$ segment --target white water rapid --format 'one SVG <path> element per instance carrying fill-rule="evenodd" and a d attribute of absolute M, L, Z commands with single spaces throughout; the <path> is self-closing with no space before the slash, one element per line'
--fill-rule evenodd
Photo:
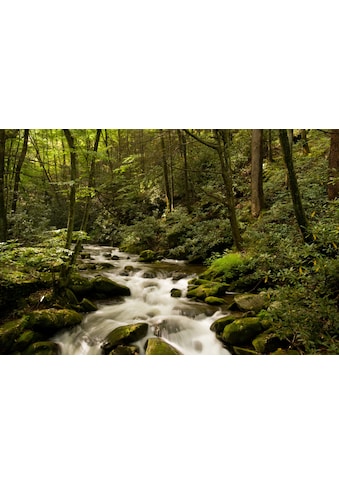
<path fill-rule="evenodd" d="M 182 263 L 168 260 L 158 263 L 149 264 L 137 262 L 138 257 L 122 253 L 117 248 L 92 246 L 88 245 L 83 250 L 90 253 L 92 263 L 112 263 L 112 268 L 100 270 L 100 274 L 129 287 L 132 296 L 124 297 L 122 301 L 102 302 L 97 303 L 98 311 L 87 314 L 80 325 L 70 330 L 64 331 L 55 336 L 53 340 L 59 343 L 63 354 L 102 354 L 101 345 L 107 335 L 118 326 L 134 323 L 145 322 L 149 324 L 148 335 L 142 340 L 136 343 L 140 349 L 140 353 L 144 355 L 144 345 L 149 337 L 156 335 L 161 337 L 184 354 L 204 354 L 208 355 L 225 354 L 230 354 L 222 345 L 210 328 L 211 323 L 224 314 L 219 308 L 191 301 L 186 298 L 187 282 L 193 277 Z M 173 288 L 180 289 L 183 295 L 179 298 L 175 298 L 170 295 Z"/>

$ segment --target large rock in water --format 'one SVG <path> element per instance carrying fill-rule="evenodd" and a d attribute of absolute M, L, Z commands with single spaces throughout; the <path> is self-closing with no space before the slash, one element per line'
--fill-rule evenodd
<path fill-rule="evenodd" d="M 148 355 L 181 355 L 181 353 L 176 349 L 168 343 L 160 338 L 156 337 L 148 339 L 146 346 L 145 354 Z"/>
<path fill-rule="evenodd" d="M 76 296 L 77 298 L 104 299 L 111 297 L 129 296 L 131 294 L 129 288 L 123 285 L 121 285 L 104 276 L 98 276 L 92 279 L 87 278 L 79 276 L 73 278 L 70 288 Z"/>
<path fill-rule="evenodd" d="M 108 354 L 114 349 L 120 345 L 127 345 L 131 343 L 135 342 L 143 338 L 147 335 L 148 329 L 148 323 L 138 323 L 136 324 L 132 324 L 121 326 L 115 329 L 108 334 L 105 339 L 101 347 L 104 353 Z"/>
<path fill-rule="evenodd" d="M 59 344 L 56 343 L 51 341 L 44 341 L 42 342 L 37 342 L 28 347 L 23 353 L 27 355 L 57 355 L 61 354 L 61 350 Z"/>
<path fill-rule="evenodd" d="M 222 334 L 222 340 L 227 344 L 239 346 L 246 344 L 251 344 L 252 340 L 260 333 L 263 331 L 263 328 L 258 317 L 244 317 L 236 320 L 225 327 Z"/>
<path fill-rule="evenodd" d="M 32 312 L 25 317 L 24 316 L 26 328 L 42 334 L 47 337 L 51 336 L 63 329 L 72 327 L 81 324 L 83 316 L 75 311 L 68 309 L 47 309 L 45 310 L 40 310 Z"/>
<path fill-rule="evenodd" d="M 253 311 L 256 313 L 258 312 L 266 306 L 266 302 L 263 296 L 262 295 L 247 293 L 245 294 L 235 295 L 234 300 L 239 310 L 244 311 Z"/>

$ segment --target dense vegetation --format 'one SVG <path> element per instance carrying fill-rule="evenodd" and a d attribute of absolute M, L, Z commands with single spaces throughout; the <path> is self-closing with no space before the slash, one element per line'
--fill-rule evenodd
<path fill-rule="evenodd" d="M 273 327 L 277 335 L 288 341 L 289 349 L 302 353 L 339 353 L 339 270 L 338 247 L 339 222 L 337 130 L 201 130 L 0 130 L 0 236 L 1 292 L 0 303 L 3 321 L 21 311 L 17 294 L 10 296 L 19 281 L 27 285 L 21 296 L 26 299 L 44 288 L 51 288 L 60 296 L 68 286 L 69 276 L 83 242 L 116 246 L 127 252 L 139 253 L 150 249 L 160 258 L 186 259 L 206 266 L 204 278 L 229 284 L 232 291 L 266 292 L 271 304 L 261 314 Z"/>

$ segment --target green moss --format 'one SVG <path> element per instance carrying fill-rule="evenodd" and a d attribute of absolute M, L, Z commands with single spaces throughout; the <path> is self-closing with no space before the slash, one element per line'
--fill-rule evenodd
<path fill-rule="evenodd" d="M 233 315 L 227 315 L 216 320 L 211 324 L 210 329 L 210 330 L 215 332 L 218 334 L 222 334 L 223 330 L 224 330 L 225 326 L 230 324 L 237 319 L 237 317 Z"/>
<path fill-rule="evenodd" d="M 59 344 L 49 341 L 39 341 L 41 342 L 36 342 L 29 346 L 23 353 L 23 354 L 28 355 L 58 355 L 62 352 L 61 351 Z"/>
<path fill-rule="evenodd" d="M 230 281 L 236 276 L 240 269 L 244 266 L 245 262 L 245 258 L 239 253 L 230 253 L 226 255 L 213 261 L 211 265 L 205 272 L 201 274 L 201 278 L 204 278 L 209 280 L 219 278 L 223 281 Z"/>
<path fill-rule="evenodd" d="M 204 301 L 208 304 L 211 305 L 220 305 L 218 306 L 225 304 L 225 300 L 222 299 L 222 298 L 211 296 L 207 296 Z"/>
<path fill-rule="evenodd" d="M 236 320 L 230 324 L 225 327 L 222 334 L 222 339 L 225 343 L 233 345 L 237 345 L 250 344 L 252 341 L 263 329 L 261 325 L 259 317 L 244 317 Z"/>
<path fill-rule="evenodd" d="M 131 343 L 135 342 L 143 338 L 147 335 L 148 329 L 148 323 L 138 323 L 136 324 L 132 324 L 120 326 L 115 329 L 107 335 L 102 345 L 103 352 L 108 355 L 112 350 L 120 345 L 127 345 Z"/>
<path fill-rule="evenodd" d="M 181 355 L 181 353 L 171 345 L 160 338 L 155 337 L 153 338 L 148 339 L 146 346 L 145 354 L 148 355 Z"/>

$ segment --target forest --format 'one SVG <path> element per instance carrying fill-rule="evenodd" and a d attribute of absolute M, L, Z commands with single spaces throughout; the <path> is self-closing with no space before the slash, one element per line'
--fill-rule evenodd
<path fill-rule="evenodd" d="M 222 348 L 232 355 L 272 355 L 339 354 L 339 129 L 0 129 L 0 354 L 61 354 L 54 336 L 65 329 L 78 328 L 85 317 L 101 308 L 100 300 L 117 304 L 130 295 L 130 289 L 104 272 L 121 257 L 108 252 L 105 261 L 94 262 L 87 248 L 118 248 L 120 252 L 134 256 L 131 260 L 145 263 L 153 273 L 164 262 L 185 262 L 183 271 L 188 285 L 177 290 L 173 271 L 171 296 L 205 309 L 215 317 L 208 330 Z M 101 352 L 108 354 L 180 354 L 180 348 L 172 346 L 158 327 L 150 337 L 149 325 L 135 318 L 115 328 L 101 342 Z M 144 352 L 135 344 L 148 334 Z M 120 275 L 134 272 L 130 265 L 121 268 Z"/>

